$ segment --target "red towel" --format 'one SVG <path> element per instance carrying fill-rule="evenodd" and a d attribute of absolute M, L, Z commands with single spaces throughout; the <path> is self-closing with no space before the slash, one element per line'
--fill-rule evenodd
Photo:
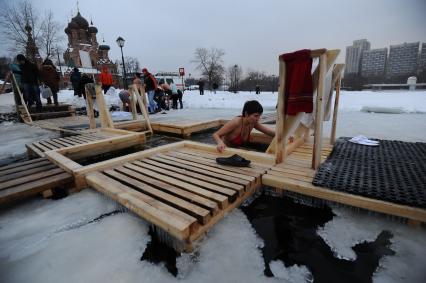
<path fill-rule="evenodd" d="M 283 60 L 286 64 L 286 80 L 285 84 L 286 102 L 285 100 L 286 107 L 285 114 L 291 115 L 295 115 L 300 112 L 312 113 L 313 109 L 313 86 L 311 70 L 312 68 L 312 59 L 310 54 L 310 50 L 305 49 L 290 53 L 280 55 L 280 60 Z"/>

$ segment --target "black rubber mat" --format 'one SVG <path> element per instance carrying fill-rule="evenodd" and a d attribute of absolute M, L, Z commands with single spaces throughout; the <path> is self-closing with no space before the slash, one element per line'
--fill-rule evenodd
<path fill-rule="evenodd" d="M 320 166 L 316 175 L 313 181 L 313 185 L 325 187 L 334 190 L 404 205 L 426 209 L 426 143 L 418 143 L 384 140 L 377 140 L 380 142 L 379 146 L 370 146 L 355 144 L 348 141 L 351 138 L 340 138 L 336 142 L 331 153 L 324 163 Z"/>

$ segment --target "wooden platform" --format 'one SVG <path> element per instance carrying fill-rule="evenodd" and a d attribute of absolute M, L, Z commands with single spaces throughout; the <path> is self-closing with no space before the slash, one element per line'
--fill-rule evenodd
<path fill-rule="evenodd" d="M 222 126 L 221 120 L 219 119 L 206 120 L 200 121 L 196 119 L 186 119 L 173 120 L 165 121 L 155 121 L 153 118 L 151 121 L 151 125 L 154 131 L 156 132 L 171 133 L 180 135 L 184 137 L 189 137 L 193 133 L 202 131 Z"/>
<path fill-rule="evenodd" d="M 46 151 L 54 150 L 71 147 L 78 145 L 93 143 L 104 140 L 113 140 L 118 137 L 134 136 L 136 133 L 127 131 L 122 130 L 112 129 L 104 128 L 106 129 L 85 130 L 72 135 L 59 138 L 48 139 L 35 142 L 26 145 L 28 154 L 31 157 L 44 157 Z"/>
<path fill-rule="evenodd" d="M 0 207 L 8 203 L 34 195 L 54 188 L 59 186 L 64 187 L 71 185 L 73 182 L 73 175 L 67 172 L 55 165 L 45 158 L 38 158 L 22 162 L 11 164 L 0 168 Z"/>
<path fill-rule="evenodd" d="M 154 224 L 185 244 L 189 250 L 192 243 L 199 238 L 210 228 L 261 186 L 261 177 L 273 164 L 273 157 L 265 154 L 234 149 L 227 150 L 223 155 L 228 156 L 237 153 L 251 160 L 253 164 L 251 168 L 238 168 L 216 164 L 215 158 L 219 155 L 214 146 L 185 141 L 163 146 L 84 166 L 72 160 L 72 153 L 65 149 L 47 152 L 48 158 L 74 175 L 79 187 L 89 186 L 110 197 L 128 208 L 149 222 Z M 84 154 L 84 144 L 78 150 L 79 154 Z"/>
<path fill-rule="evenodd" d="M 312 144 L 305 144 L 298 148 L 286 158 L 284 162 L 273 167 L 262 178 L 262 183 L 275 188 L 294 192 L 309 196 L 331 201 L 382 213 L 406 218 L 417 221 L 426 222 L 426 210 L 392 203 L 351 194 L 336 191 L 321 187 L 314 186 L 312 182 L 315 175 L 315 171 L 311 169 L 312 148 Z M 323 161 L 331 151 L 332 147 L 324 141 L 321 155 Z"/>
<path fill-rule="evenodd" d="M 63 117 L 75 116 L 75 108 L 68 104 L 59 104 L 58 106 L 51 104 L 53 105 L 43 105 L 41 111 L 38 111 L 35 106 L 27 107 L 33 121 L 38 120 L 42 120 L 54 118 Z M 24 106 L 19 104 L 18 108 L 21 119 L 25 122 L 29 122 L 28 115 Z"/>

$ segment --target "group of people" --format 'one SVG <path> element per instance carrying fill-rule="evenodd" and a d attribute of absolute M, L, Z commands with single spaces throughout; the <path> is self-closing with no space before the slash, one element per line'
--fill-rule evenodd
<path fill-rule="evenodd" d="M 140 73 L 136 73 L 133 82 L 135 84 L 139 87 L 145 86 L 145 90 L 148 98 L 148 108 L 149 114 L 154 114 L 160 112 L 164 114 L 171 109 L 178 109 L 178 102 L 181 109 L 183 108 L 183 104 L 182 99 L 183 94 L 181 90 L 177 88 L 172 80 L 169 84 L 166 80 L 161 80 L 158 82 L 154 75 L 149 72 L 147 68 L 143 68 L 142 71 L 143 78 Z M 126 89 L 120 92 L 119 96 L 124 105 L 125 109 L 129 109 L 130 103 L 130 95 Z M 172 102 L 172 105 L 169 103 Z"/>
<path fill-rule="evenodd" d="M 52 100 L 51 96 L 53 96 L 53 102 L 55 105 L 59 105 L 58 99 L 59 85 L 60 77 L 53 62 L 50 59 L 46 58 L 42 64 L 41 68 L 39 69 L 36 64 L 29 61 L 23 54 L 19 54 L 16 58 L 17 64 L 11 64 L 10 67 L 16 79 L 18 85 L 23 94 L 24 102 L 30 107 L 34 105 L 36 106 L 37 111 L 41 111 L 42 105 L 40 94 L 40 89 L 46 88 L 50 89 L 49 95 L 45 97 L 47 101 L 47 104 L 52 104 Z"/>
<path fill-rule="evenodd" d="M 84 97 L 86 100 L 85 86 L 90 83 L 95 83 L 92 77 L 85 73 L 81 73 L 76 66 L 70 76 L 70 80 L 72 84 L 75 96 Z M 104 93 L 108 91 L 113 84 L 113 80 L 112 75 L 109 71 L 107 66 L 104 66 L 99 77 L 99 81 L 101 82 Z"/>

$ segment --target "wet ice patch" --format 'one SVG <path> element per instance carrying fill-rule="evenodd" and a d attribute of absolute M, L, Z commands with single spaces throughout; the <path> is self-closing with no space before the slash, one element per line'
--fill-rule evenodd
<path fill-rule="evenodd" d="M 279 260 L 275 260 L 277 261 L 272 261 L 270 262 L 270 266 L 271 270 L 274 275 L 274 277 L 284 280 L 287 282 L 295 282 L 293 283 L 302 282 L 312 282 L 313 279 L 311 274 L 306 266 L 302 266 L 294 265 L 289 267 L 285 267 L 284 263 Z"/>

